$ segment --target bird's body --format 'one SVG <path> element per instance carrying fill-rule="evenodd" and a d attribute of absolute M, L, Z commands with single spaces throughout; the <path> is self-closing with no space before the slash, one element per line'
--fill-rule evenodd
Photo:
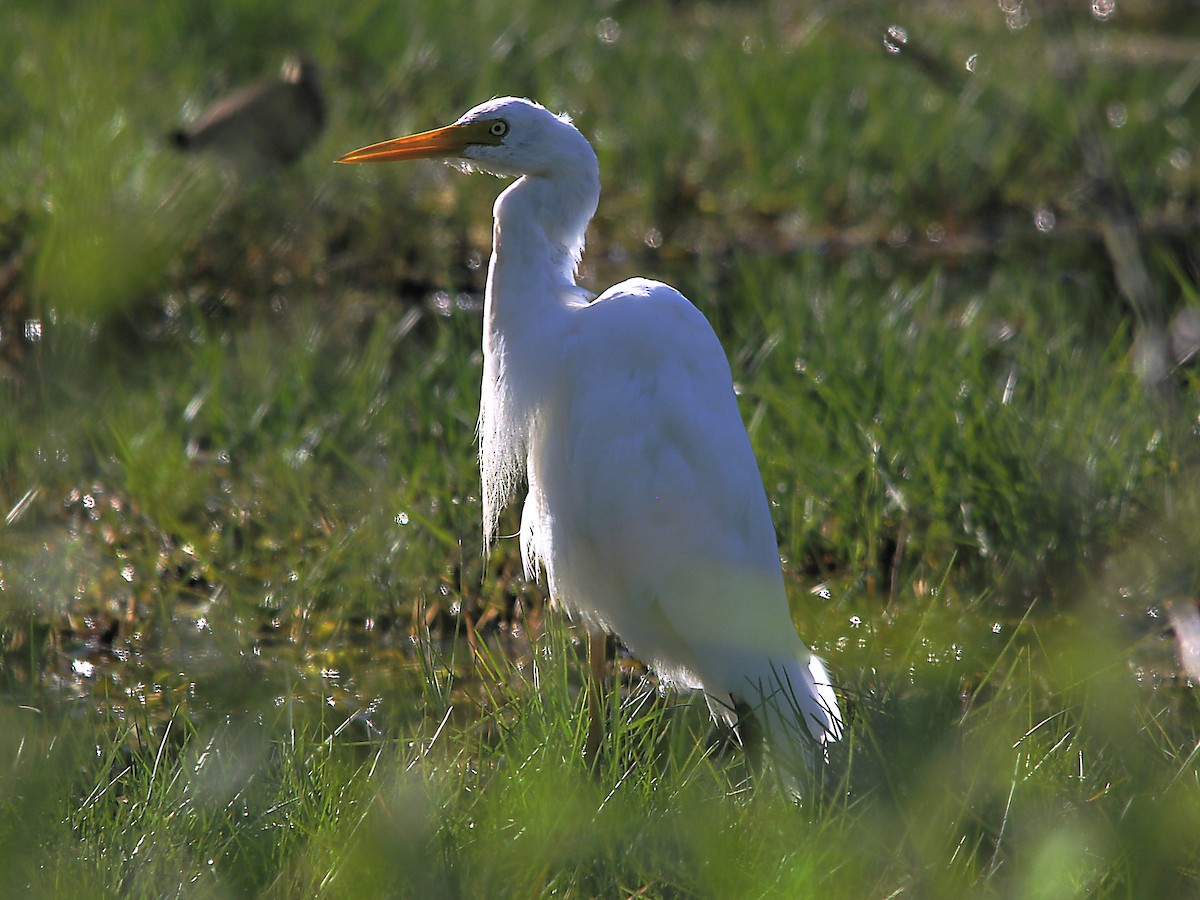
<path fill-rule="evenodd" d="M 348 162 L 449 155 L 496 174 L 521 176 L 495 202 L 493 247 L 486 293 L 480 434 L 485 536 L 493 538 L 501 509 L 526 482 L 520 540 L 528 576 L 544 568 L 552 597 L 594 633 L 612 632 L 664 679 L 704 691 L 713 715 L 734 725 L 746 711 L 756 711 L 776 752 L 840 736 L 841 716 L 824 667 L 800 640 L 791 622 L 769 505 L 737 404 L 726 355 L 707 320 L 687 299 L 666 284 L 638 278 L 616 285 L 594 300 L 574 282 L 586 228 L 599 198 L 598 164 L 592 147 L 569 122 L 528 101 L 507 98 L 482 104 L 445 129 L 370 147 L 341 158 Z M 796 719 L 807 725 L 807 734 L 797 734 Z"/>
<path fill-rule="evenodd" d="M 320 134 L 325 122 L 325 106 L 319 83 L 318 66 L 311 60 L 302 57 L 286 59 L 280 78 L 241 87 L 215 102 L 186 127 L 175 130 L 169 137 L 178 149 L 188 151 L 214 151 L 243 169 L 264 172 L 294 163 Z"/>

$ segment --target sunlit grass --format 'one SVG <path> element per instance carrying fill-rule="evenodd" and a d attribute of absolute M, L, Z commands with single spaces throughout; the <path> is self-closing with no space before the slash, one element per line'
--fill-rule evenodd
<path fill-rule="evenodd" d="M 1037 23 L 1010 32 L 998 10 L 948 13 L 943 6 L 836 11 L 775 4 L 363 3 L 347 9 L 301 0 L 284 10 L 255 3 L 60 9 L 20 1 L 5 14 L 0 202 L 0 858 L 16 890 L 40 896 L 1167 896 L 1193 893 L 1200 876 L 1196 697 L 1176 662 L 1163 604 L 1196 597 L 1196 376 L 1180 371 L 1172 400 L 1151 398 L 1128 371 L 1128 322 L 1095 239 L 1075 156 L 1072 102 L 1092 105 L 1141 209 L 1165 231 L 1151 264 L 1163 292 L 1193 303 L 1195 261 L 1174 227 L 1194 205 L 1194 79 L 1182 64 L 1119 56 L 1121 37 L 1155 20 L 1079 21 L 1094 49 L 1083 97 L 1065 94 Z M 797 626 L 830 662 L 851 718 L 848 736 L 796 804 L 767 777 L 751 791 L 738 753 L 712 754 L 703 702 L 657 691 L 631 664 L 615 663 L 604 754 L 595 773 L 585 766 L 581 649 L 519 572 L 515 540 L 482 557 L 474 432 L 480 372 L 478 310 L 496 181 L 427 164 L 350 171 L 328 160 L 366 142 L 447 122 L 482 98 L 522 93 L 569 112 L 596 142 L 605 188 L 583 274 L 593 288 L 637 272 L 678 284 L 712 320 L 728 352 L 773 509 Z M 332 108 L 328 131 L 299 165 L 253 184 L 165 150 L 163 134 L 230 84 L 270 75 L 298 47 L 322 63 Z M 876 25 L 897 23 L 959 74 L 950 78 L 883 50 Z"/>
<path fill-rule="evenodd" d="M 888 648 L 887 685 L 861 704 L 853 736 L 835 754 L 828 783 L 798 807 L 774 791 L 745 792 L 737 758 L 713 759 L 697 749 L 705 727 L 703 709 L 636 691 L 613 709 L 600 772 L 591 774 L 583 761 L 580 698 L 572 687 L 574 651 L 557 624 L 522 673 L 489 656 L 492 675 L 510 686 L 492 687 L 478 717 L 458 717 L 434 686 L 412 697 L 429 711 L 414 724 L 377 732 L 369 710 L 350 717 L 242 684 L 237 718 L 194 717 L 181 707 L 167 716 L 148 717 L 135 702 L 119 707 L 117 719 L 86 712 L 65 732 L 48 706 L 7 712 L 6 837 L 0 844 L 14 882 L 36 894 L 121 893 L 138 896 L 230 890 L 271 895 L 362 896 L 364 892 L 433 895 L 490 892 L 508 895 L 633 893 L 734 895 L 815 891 L 849 897 L 912 890 L 924 895 L 1007 894 L 1061 896 L 1131 885 L 1171 894 L 1197 862 L 1188 831 L 1200 810 L 1191 762 L 1165 739 L 1166 712 L 1139 712 L 1138 691 L 1120 665 L 1097 666 L 1096 654 L 1075 646 L 1044 647 L 1039 626 L 1026 625 L 1001 645 L 977 690 L 956 698 L 921 661 L 921 641 Z M 1086 629 L 1087 645 L 1123 652 L 1110 633 Z M 922 677 L 904 682 L 905 667 Z"/>

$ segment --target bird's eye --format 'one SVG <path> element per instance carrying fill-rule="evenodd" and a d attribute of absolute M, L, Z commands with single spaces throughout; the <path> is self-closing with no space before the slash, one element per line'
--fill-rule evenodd
<path fill-rule="evenodd" d="M 489 126 L 489 133 L 495 137 L 502 137 L 507 134 L 509 127 L 507 122 L 503 120 L 496 120 Z"/>

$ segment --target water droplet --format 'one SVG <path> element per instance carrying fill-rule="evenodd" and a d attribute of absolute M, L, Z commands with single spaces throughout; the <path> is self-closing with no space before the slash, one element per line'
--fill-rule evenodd
<path fill-rule="evenodd" d="M 973 73 L 976 71 L 978 62 L 978 54 L 972 53 L 967 59 L 965 63 L 965 67 L 967 71 Z"/>
<path fill-rule="evenodd" d="M 409 523 L 409 516 L 406 512 L 400 511 L 395 517 L 395 523 L 403 527 Z"/>
<path fill-rule="evenodd" d="M 1030 23 L 1030 13 L 1021 0 L 1000 0 L 1000 8 L 1005 14 L 1006 25 L 1010 31 L 1020 30 Z"/>
<path fill-rule="evenodd" d="M 663 238 L 661 231 L 658 228 L 652 227 L 646 231 L 644 238 L 644 243 L 650 248 L 655 249 L 661 246 Z"/>
<path fill-rule="evenodd" d="M 856 615 L 852 615 L 849 620 L 851 627 L 857 628 L 861 626 L 862 622 L 861 618 Z"/>
<path fill-rule="evenodd" d="M 26 341 L 32 343 L 40 341 L 42 337 L 42 324 L 40 319 L 27 319 L 24 324 L 24 336 Z"/>
<path fill-rule="evenodd" d="M 1176 116 L 1169 119 L 1165 124 L 1167 132 L 1176 140 L 1182 142 L 1189 142 L 1191 133 L 1190 124 L 1186 118 Z"/>
<path fill-rule="evenodd" d="M 444 317 L 449 317 L 452 312 L 452 302 L 449 293 L 445 291 L 437 291 L 432 296 L 429 302 L 435 312 Z"/>
<path fill-rule="evenodd" d="M 480 294 L 468 292 L 461 292 L 455 296 L 455 309 L 460 312 L 472 313 L 482 311 L 483 307 L 483 300 Z"/>
<path fill-rule="evenodd" d="M 992 631 L 995 635 L 1001 633 L 1001 624 L 997 622 L 992 625 Z"/>
<path fill-rule="evenodd" d="M 620 38 L 621 29 L 619 24 L 612 17 L 607 17 L 599 21 L 596 32 L 600 42 L 610 45 L 615 44 Z"/>
<path fill-rule="evenodd" d="M 1190 166 L 1192 157 L 1188 150 L 1182 147 L 1175 147 L 1168 156 L 1168 161 L 1171 166 L 1178 171 L 1184 171 Z"/>
<path fill-rule="evenodd" d="M 1042 233 L 1048 233 L 1054 230 L 1056 223 L 1056 215 L 1052 210 L 1046 207 L 1040 207 L 1035 211 L 1034 220 L 1035 228 Z"/>
<path fill-rule="evenodd" d="M 883 41 L 884 47 L 889 54 L 898 55 L 902 50 L 908 39 L 907 31 L 903 27 L 896 25 L 892 25 L 886 30 Z"/>
<path fill-rule="evenodd" d="M 1106 21 L 1114 15 L 1116 10 L 1116 0 L 1093 0 L 1092 7 L 1092 13 L 1095 18 L 1100 21 Z"/>
<path fill-rule="evenodd" d="M 1128 115 L 1125 104 L 1118 102 L 1113 102 L 1108 105 L 1106 109 L 1106 117 L 1110 126 L 1114 128 L 1121 128 L 1127 123 Z"/>

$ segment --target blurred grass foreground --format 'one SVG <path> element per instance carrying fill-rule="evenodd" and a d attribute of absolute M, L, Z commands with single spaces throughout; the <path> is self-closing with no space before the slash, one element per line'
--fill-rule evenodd
<path fill-rule="evenodd" d="M 9 896 L 236 897 L 488 896 L 1171 897 L 1200 895 L 1200 620 L 1200 455 L 1198 451 L 1200 19 L 1190 1 L 808 4 L 789 2 L 447 2 L 103 4 L 9 0 L 0 36 L 0 546 L 0 859 Z M 604 191 L 582 274 L 594 289 L 637 273 L 675 283 L 710 317 L 728 352 L 771 502 L 797 624 L 829 663 L 851 716 L 849 733 L 797 804 L 769 783 L 748 791 L 740 755 L 708 753 L 704 704 L 660 691 L 636 661 L 617 653 L 602 770 L 585 769 L 579 638 L 522 579 L 514 540 L 482 557 L 475 448 L 481 296 L 497 182 L 427 163 L 353 171 L 329 163 L 351 147 L 445 123 L 484 98 L 522 94 L 572 114 L 599 153 Z M 294 162 L 176 151 L 168 136 L 239 85 L 272 78 L 298 52 L 319 66 L 325 126 Z"/>

